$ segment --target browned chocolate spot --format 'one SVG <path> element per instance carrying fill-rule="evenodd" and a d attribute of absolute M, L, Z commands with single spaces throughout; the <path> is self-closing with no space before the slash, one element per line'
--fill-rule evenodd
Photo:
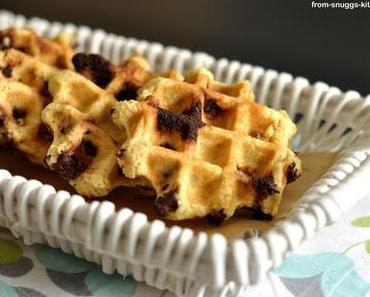
<path fill-rule="evenodd" d="M 84 145 L 86 153 L 90 156 L 95 157 L 97 153 L 97 148 L 95 144 L 89 140 L 85 140 L 81 143 Z"/>
<path fill-rule="evenodd" d="M 89 140 L 83 140 L 79 146 L 71 153 L 63 153 L 58 156 L 57 161 L 52 167 L 58 174 L 67 179 L 72 179 L 76 178 L 88 168 L 92 161 L 93 157 L 95 157 L 97 153 L 97 147 Z"/>
<path fill-rule="evenodd" d="M 249 168 L 245 167 L 242 167 L 244 168 L 238 166 L 237 169 L 250 177 L 252 185 L 257 194 L 258 198 L 263 199 L 271 195 L 279 193 L 279 191 L 272 175 L 268 175 L 263 177 L 256 176 L 255 172 Z"/>
<path fill-rule="evenodd" d="M 204 103 L 204 111 L 207 115 L 212 117 L 216 117 L 223 112 L 223 110 L 217 103 L 214 99 L 206 99 Z"/>
<path fill-rule="evenodd" d="M 5 77 L 10 78 L 12 75 L 12 71 L 13 71 L 11 67 L 10 66 L 6 66 L 6 67 L 2 69 L 2 73 Z"/>
<path fill-rule="evenodd" d="M 133 84 L 127 81 L 117 93 L 115 96 L 118 101 L 123 101 L 131 99 L 135 99 L 137 98 L 137 94 L 138 88 Z"/>
<path fill-rule="evenodd" d="M 159 131 L 166 132 L 176 131 L 180 133 L 183 140 L 191 140 L 196 141 L 198 134 L 198 129 L 205 125 L 204 124 L 201 119 L 201 106 L 200 102 L 197 102 L 188 110 L 181 113 L 174 112 L 160 108 L 158 109 L 157 122 L 157 127 Z"/>
<path fill-rule="evenodd" d="M 38 135 L 44 140 L 49 142 L 53 140 L 53 135 L 50 131 L 46 124 L 42 123 L 41 123 L 38 130 Z"/>
<path fill-rule="evenodd" d="M 24 119 L 27 113 L 26 110 L 19 108 L 14 108 L 13 111 L 13 117 L 17 120 Z"/>
<path fill-rule="evenodd" d="M 224 209 L 222 209 L 207 215 L 207 219 L 208 223 L 212 225 L 219 226 L 222 224 L 226 217 L 226 213 L 225 215 Z"/>
<path fill-rule="evenodd" d="M 278 191 L 277 186 L 275 183 L 272 175 L 270 175 L 268 176 L 259 178 L 254 181 L 254 187 L 259 197 L 264 198 L 271 195 L 279 193 L 279 189 Z"/>
<path fill-rule="evenodd" d="M 177 192 L 176 191 L 172 191 L 167 193 L 166 193 L 156 199 L 154 207 L 159 216 L 164 217 L 169 213 L 177 210 L 178 206 Z"/>
<path fill-rule="evenodd" d="M 67 179 L 72 179 L 76 177 L 82 172 L 87 169 L 87 168 L 86 164 L 82 163 L 79 162 L 74 155 L 62 154 L 58 156 L 56 164 L 53 165 L 53 170 L 55 170 L 58 174 Z"/>
<path fill-rule="evenodd" d="M 290 183 L 295 181 L 300 175 L 295 163 L 293 162 L 288 166 L 286 174 L 287 178 L 287 183 Z"/>
<path fill-rule="evenodd" d="M 114 75 L 111 66 L 110 62 L 103 58 L 102 56 L 94 54 L 90 54 L 78 53 L 73 56 L 72 62 L 77 72 L 78 72 L 85 76 L 91 80 L 99 86 L 103 88 L 107 86 L 110 81 L 112 80 Z"/>

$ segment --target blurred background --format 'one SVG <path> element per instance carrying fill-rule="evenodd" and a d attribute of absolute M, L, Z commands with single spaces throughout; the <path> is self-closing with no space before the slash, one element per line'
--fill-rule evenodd
<path fill-rule="evenodd" d="M 198 51 L 204 51 L 218 58 L 225 57 L 306 77 L 312 82 L 320 80 L 339 87 L 343 90 L 355 89 L 366 95 L 370 93 L 370 8 L 353 10 L 335 9 L 311 9 L 311 1 L 303 0 L 275 1 L 257 0 L 241 1 L 203 0 L 186 1 L 164 0 L 159 1 L 79 0 L 39 1 L 0 0 L 0 8 L 30 16 L 39 16 L 47 19 L 86 25 L 126 36 L 154 41 Z"/>

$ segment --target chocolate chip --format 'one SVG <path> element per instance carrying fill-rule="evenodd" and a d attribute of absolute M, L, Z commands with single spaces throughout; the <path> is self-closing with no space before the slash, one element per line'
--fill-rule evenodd
<path fill-rule="evenodd" d="M 267 175 L 263 177 L 257 176 L 254 170 L 247 167 L 239 167 L 238 165 L 237 169 L 245 174 L 250 178 L 251 182 L 251 183 L 259 198 L 262 199 L 266 198 L 268 196 L 279 193 L 279 191 L 272 175 Z"/>
<path fill-rule="evenodd" d="M 13 111 L 13 117 L 17 120 L 24 119 L 27 113 L 26 110 L 18 108 L 14 108 Z"/>
<path fill-rule="evenodd" d="M 293 162 L 288 166 L 286 174 L 287 178 L 287 183 L 290 183 L 295 181 L 300 175 L 295 163 Z"/>
<path fill-rule="evenodd" d="M 118 92 L 115 96 L 118 101 L 123 101 L 131 99 L 136 99 L 137 97 L 137 92 L 138 88 L 136 86 L 129 82 L 126 82 Z"/>
<path fill-rule="evenodd" d="M 74 155 L 62 154 L 58 156 L 57 161 L 53 166 L 53 170 L 55 170 L 58 174 L 67 179 L 72 179 L 78 176 L 80 172 L 84 171 L 87 167 L 86 167 L 77 160 Z"/>
<path fill-rule="evenodd" d="M 218 211 L 207 215 L 207 219 L 208 223 L 212 225 L 219 226 L 222 224 L 226 217 L 226 215 L 224 211 L 224 209 L 220 209 L 222 210 L 218 210 Z"/>
<path fill-rule="evenodd" d="M 260 178 L 259 178 L 254 181 L 254 187 L 258 195 L 263 198 L 271 195 L 279 193 L 279 189 L 278 191 L 277 186 L 275 183 L 272 175 L 264 177 Z"/>
<path fill-rule="evenodd" d="M 94 54 L 90 54 L 78 53 L 73 56 L 72 61 L 76 71 L 87 77 L 87 78 L 91 80 L 99 86 L 103 88 L 107 86 L 114 76 L 110 62 L 103 58 L 102 56 Z"/>
<path fill-rule="evenodd" d="M 11 67 L 7 66 L 6 67 L 2 69 L 2 73 L 5 77 L 10 78 L 12 75 L 12 71 L 13 71 Z"/>
<path fill-rule="evenodd" d="M 204 103 L 204 110 L 205 114 L 206 114 L 212 117 L 216 117 L 217 116 L 223 112 L 223 110 L 217 103 L 214 99 L 206 99 Z"/>
<path fill-rule="evenodd" d="M 82 143 L 82 144 L 84 147 L 84 149 L 89 156 L 95 157 L 97 153 L 97 148 L 95 144 L 89 140 L 84 140 Z"/>
<path fill-rule="evenodd" d="M 89 140 L 83 140 L 79 146 L 71 153 L 63 153 L 58 156 L 57 161 L 52 167 L 55 171 L 63 177 L 67 179 L 72 179 L 76 178 L 88 168 L 92 161 L 93 157 L 95 157 L 97 153 L 97 147 Z"/>
<path fill-rule="evenodd" d="M 170 192 L 164 194 L 164 195 L 157 198 L 154 207 L 157 213 L 162 217 L 166 216 L 169 213 L 177 210 L 178 206 L 177 194 L 175 190 Z"/>
<path fill-rule="evenodd" d="M 205 125 L 204 124 L 201 119 L 201 106 L 200 102 L 197 102 L 188 110 L 181 113 L 174 112 L 160 108 L 158 109 L 157 122 L 157 126 L 159 131 L 166 132 L 170 132 L 174 130 L 180 132 L 181 136 L 183 140 L 191 140 L 196 141 L 198 134 L 198 129 Z"/>
<path fill-rule="evenodd" d="M 53 134 L 51 133 L 49 128 L 43 123 L 41 123 L 38 130 L 38 135 L 44 140 L 49 142 L 53 140 Z"/>
<path fill-rule="evenodd" d="M 252 218 L 258 220 L 266 220 L 271 221 L 273 218 L 274 217 L 270 214 L 266 214 L 260 209 L 254 209 Z"/>

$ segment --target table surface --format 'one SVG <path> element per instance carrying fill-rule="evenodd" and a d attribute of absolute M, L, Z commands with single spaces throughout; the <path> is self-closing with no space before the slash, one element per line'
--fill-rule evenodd
<path fill-rule="evenodd" d="M 364 297 L 370 294 L 370 196 L 361 201 L 338 221 L 307 241 L 290 256 L 270 275 L 269 280 L 247 289 L 243 296 L 254 297 L 266 296 L 309 297 Z M 105 275 L 97 265 L 64 253 L 59 250 L 40 245 L 32 246 L 25 246 L 20 239 L 16 239 L 5 229 L 0 229 L 0 297 L 60 297 L 83 296 L 108 297 L 175 297 L 171 292 L 158 290 L 136 281 L 130 276 L 123 280 L 121 275 Z"/>

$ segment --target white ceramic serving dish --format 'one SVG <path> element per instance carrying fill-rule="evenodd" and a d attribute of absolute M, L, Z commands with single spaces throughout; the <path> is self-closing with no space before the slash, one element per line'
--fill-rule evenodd
<path fill-rule="evenodd" d="M 310 84 L 306 79 L 288 74 L 223 59 L 216 59 L 206 53 L 194 53 L 190 51 L 106 33 L 101 30 L 93 30 L 87 27 L 46 21 L 38 18 L 29 19 L 6 11 L 0 11 L 0 28 L 29 26 L 45 36 L 51 37 L 63 32 L 76 33 L 78 37 L 78 50 L 99 53 L 116 63 L 134 52 L 142 53 L 149 61 L 154 70 L 159 71 L 176 68 L 184 72 L 191 68 L 202 66 L 212 70 L 217 80 L 228 82 L 244 79 L 250 80 L 256 93 L 257 100 L 273 107 L 286 109 L 292 118 L 300 117 L 298 137 L 300 151 L 341 151 L 339 157 L 327 173 L 304 194 L 286 219 L 264 233 L 259 237 L 229 241 L 221 234 L 207 235 L 203 233 L 194 234 L 192 230 L 175 227 L 168 228 L 160 220 L 149 222 L 144 214 L 135 213 L 128 209 L 115 210 L 115 206 L 109 202 L 86 203 L 82 197 L 63 191 L 58 192 L 51 186 L 19 176 L 12 176 L 11 172 L 0 170 L 0 225 L 7 227 L 17 236 L 22 237 L 26 244 L 45 243 L 102 265 L 103 270 L 108 273 L 116 271 L 123 275 L 132 274 L 134 278 L 162 289 L 166 288 L 181 296 L 232 296 L 244 290 L 247 286 L 258 282 L 283 260 L 290 251 L 325 226 L 333 222 L 344 212 L 364 196 L 370 175 L 370 96 L 363 98 L 355 91 L 343 93 L 338 89 L 321 82 Z"/>

